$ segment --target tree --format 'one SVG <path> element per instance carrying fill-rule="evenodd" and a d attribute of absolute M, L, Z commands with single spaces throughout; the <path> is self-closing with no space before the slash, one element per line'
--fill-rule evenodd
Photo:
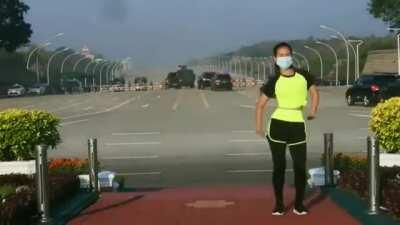
<path fill-rule="evenodd" d="M 0 49 L 4 49 L 9 52 L 12 52 L 22 45 L 29 43 L 29 39 L 32 33 L 31 26 L 30 24 L 25 22 L 24 18 L 24 14 L 29 10 L 29 6 L 20 0 L 1 0 L 0 3 Z"/>
<path fill-rule="evenodd" d="M 384 22 L 388 23 L 389 26 L 394 27 L 400 27 L 400 1 L 398 0 L 370 0 L 369 6 L 368 8 L 370 13 L 376 18 L 382 19 Z"/>

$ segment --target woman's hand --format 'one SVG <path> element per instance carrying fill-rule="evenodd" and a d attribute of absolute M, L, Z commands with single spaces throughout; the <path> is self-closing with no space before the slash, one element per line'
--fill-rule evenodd
<path fill-rule="evenodd" d="M 256 130 L 256 134 L 261 137 L 265 138 L 265 133 L 263 129 L 261 128 L 257 128 Z"/>

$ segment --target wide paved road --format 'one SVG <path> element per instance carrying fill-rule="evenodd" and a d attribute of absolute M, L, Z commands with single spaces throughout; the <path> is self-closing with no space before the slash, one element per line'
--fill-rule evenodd
<path fill-rule="evenodd" d="M 103 169 L 115 171 L 127 177 L 127 184 L 133 187 L 155 187 L 222 184 L 242 184 L 269 183 L 272 166 L 268 146 L 264 139 L 256 136 L 254 130 L 254 107 L 257 96 L 257 88 L 251 88 L 230 92 L 212 92 L 207 90 L 185 89 L 142 92 L 108 93 L 56 96 L 30 97 L 7 99 L 0 99 L 0 110 L 12 107 L 20 107 L 28 109 L 38 108 L 48 110 L 55 113 L 62 118 L 61 131 L 63 143 L 50 153 L 50 157 L 87 157 L 87 138 L 96 137 L 99 141 L 99 157 Z M 309 134 L 309 167 L 320 165 L 320 157 L 323 150 L 323 132 L 334 132 L 335 138 L 334 149 L 338 152 L 365 152 L 369 112 L 372 109 L 359 106 L 347 107 L 344 101 L 344 88 L 321 88 L 321 107 L 317 119 L 306 124 Z M 292 182 L 291 164 L 288 160 L 288 181 Z M 275 103 L 271 102 L 269 109 L 269 115 Z"/>

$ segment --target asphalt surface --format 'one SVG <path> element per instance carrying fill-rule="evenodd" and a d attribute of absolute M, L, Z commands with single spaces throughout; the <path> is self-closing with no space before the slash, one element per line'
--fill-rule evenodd
<path fill-rule="evenodd" d="M 43 109 L 57 114 L 62 120 L 60 129 L 63 141 L 57 148 L 49 153 L 49 157 L 87 157 L 87 139 L 93 137 L 99 140 L 99 157 L 102 169 L 114 171 L 126 177 L 127 185 L 131 187 L 159 187 L 231 184 L 261 184 L 270 183 L 272 164 L 268 146 L 265 139 L 255 135 L 254 128 L 255 103 L 258 95 L 257 87 L 243 90 L 213 92 L 206 90 L 191 89 L 111 93 L 107 92 L 75 95 L 28 97 L 0 99 L 0 110 L 15 107 L 30 109 Z M 345 152 L 358 153 L 366 151 L 366 138 L 368 134 L 368 120 L 371 109 L 360 106 L 348 107 L 344 100 L 345 88 L 320 87 L 321 100 L 320 110 L 315 120 L 307 122 L 308 138 L 308 167 L 319 166 L 323 147 L 323 133 L 334 132 L 334 152 Z M 288 161 L 287 181 L 292 183 L 291 161 Z M 268 116 L 272 112 L 275 103 L 271 102 L 268 107 Z"/>

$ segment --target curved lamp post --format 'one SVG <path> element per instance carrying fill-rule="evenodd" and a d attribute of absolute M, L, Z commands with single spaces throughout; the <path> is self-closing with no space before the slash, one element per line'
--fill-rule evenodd
<path fill-rule="evenodd" d="M 66 51 L 70 49 L 68 48 L 64 48 L 64 49 L 57 51 L 51 55 L 48 61 L 47 66 L 47 85 L 50 85 L 50 64 L 54 57 L 61 53 Z"/>
<path fill-rule="evenodd" d="M 360 60 L 359 53 L 359 48 L 363 43 L 364 45 L 364 41 L 362 40 L 349 40 L 349 43 L 356 43 L 356 55 L 357 53 L 356 62 L 357 66 L 356 68 L 356 72 L 357 80 L 360 76 L 360 62 L 359 58 Z"/>
<path fill-rule="evenodd" d="M 338 77 L 339 69 L 338 60 L 338 56 L 334 48 L 330 45 L 326 43 L 320 41 L 316 41 L 317 44 L 322 45 L 326 47 L 331 50 L 331 51 L 334 55 L 336 62 L 336 86 L 338 86 Z"/>
<path fill-rule="evenodd" d="M 310 73 L 310 64 L 308 59 L 306 58 L 308 57 L 306 57 L 302 54 L 298 52 L 294 51 L 293 50 L 293 54 L 296 55 L 301 56 L 299 57 L 303 58 L 306 63 L 308 73 L 309 71 Z"/>
<path fill-rule="evenodd" d="M 32 55 L 37 51 L 48 46 L 52 44 L 51 42 L 47 42 L 45 43 L 41 45 L 40 45 L 32 50 L 28 55 L 27 61 L 26 64 L 26 69 L 29 70 L 30 58 L 31 60 Z"/>
<path fill-rule="evenodd" d="M 83 60 L 88 59 L 90 59 L 85 56 L 82 56 L 82 57 L 78 59 L 78 62 L 77 60 L 73 67 L 73 72 L 75 72 L 77 67 Z"/>
<path fill-rule="evenodd" d="M 321 82 L 323 79 L 323 75 L 324 71 L 323 66 L 323 60 L 321 55 L 319 51 L 318 50 L 313 48 L 306 45 L 304 45 L 305 48 L 313 52 L 319 57 L 321 69 L 320 76 Z"/>
<path fill-rule="evenodd" d="M 321 29 L 325 29 L 333 32 L 339 35 L 341 38 L 345 43 L 347 55 L 347 72 L 346 81 L 346 85 L 349 86 L 349 82 L 350 68 L 350 54 L 349 47 L 347 41 L 347 40 L 343 34 L 337 30 L 331 27 L 329 27 L 325 25 L 321 25 L 320 27 Z"/>
<path fill-rule="evenodd" d="M 74 52 L 76 53 L 72 53 L 66 56 L 62 62 L 60 71 L 62 74 L 64 70 L 64 66 L 68 59 L 75 55 L 79 55 L 81 53 L 77 52 Z"/>

